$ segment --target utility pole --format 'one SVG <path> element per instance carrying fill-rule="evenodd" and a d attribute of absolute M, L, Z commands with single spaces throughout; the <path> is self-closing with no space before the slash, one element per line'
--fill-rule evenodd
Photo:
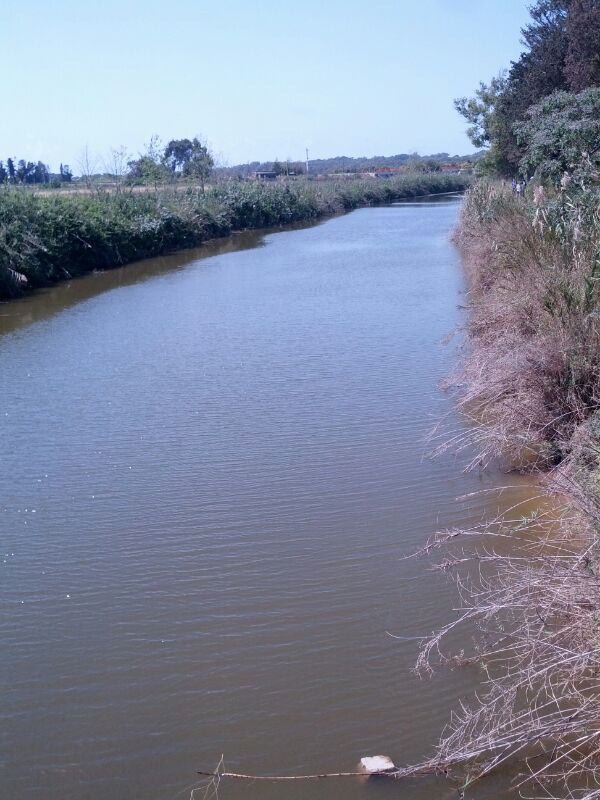
<path fill-rule="evenodd" d="M 307 147 L 306 149 L 306 171 L 307 175 L 309 171 L 309 152 Z"/>

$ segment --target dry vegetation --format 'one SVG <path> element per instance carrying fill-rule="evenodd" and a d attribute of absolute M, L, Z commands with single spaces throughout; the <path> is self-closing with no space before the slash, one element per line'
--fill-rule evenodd
<path fill-rule="evenodd" d="M 576 205 L 565 195 L 549 201 L 538 191 L 538 206 L 522 201 L 499 184 L 480 183 L 468 196 L 457 238 L 464 253 L 470 281 L 471 316 L 468 333 L 472 347 L 459 380 L 465 389 L 461 402 L 462 407 L 487 424 L 481 430 L 487 438 L 485 454 L 496 456 L 509 454 L 514 458 L 525 450 L 550 465 L 570 452 L 573 433 L 598 408 L 600 397 L 600 318 L 597 312 L 598 297 L 600 226 L 583 223 L 596 212 L 593 195 L 588 196 L 586 206 Z"/>
<path fill-rule="evenodd" d="M 462 409 L 471 419 L 480 462 L 499 457 L 515 465 L 546 472 L 549 491 L 568 499 L 559 523 L 555 513 L 543 513 L 533 518 L 497 519 L 478 531 L 448 531 L 437 536 L 425 549 L 444 552 L 441 567 L 455 574 L 460 594 L 458 617 L 424 643 L 417 668 L 425 673 L 443 664 L 467 663 L 481 668 L 484 684 L 472 703 L 464 705 L 452 719 L 429 766 L 460 774 L 466 786 L 502 765 L 519 766 L 516 785 L 523 797 L 600 798 L 600 564 L 597 533 L 600 527 L 600 323 L 597 309 L 600 274 L 600 202 L 596 192 L 581 193 L 577 199 L 557 190 L 549 199 L 539 186 L 525 201 L 499 183 L 481 182 L 469 192 L 457 237 L 469 272 L 471 314 L 468 329 L 468 350 L 461 372 L 454 377 Z M 447 635 L 462 625 L 479 631 L 473 653 L 456 657 L 444 650 Z"/>

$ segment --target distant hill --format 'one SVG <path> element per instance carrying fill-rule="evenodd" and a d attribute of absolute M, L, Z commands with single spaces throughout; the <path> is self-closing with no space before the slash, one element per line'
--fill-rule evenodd
<path fill-rule="evenodd" d="M 415 153 L 409 154 L 404 153 L 390 156 L 357 157 L 339 156 L 326 159 L 309 159 L 309 171 L 314 174 L 321 174 L 375 171 L 379 168 L 394 168 L 405 167 L 411 163 L 417 164 L 421 161 L 435 161 L 441 164 L 472 164 L 481 159 L 486 151 L 481 151 L 466 155 L 451 155 L 445 152 L 425 156 L 421 156 Z M 255 161 L 244 164 L 217 168 L 216 173 L 224 175 L 237 175 L 244 176 L 259 171 L 266 171 L 272 168 L 273 162 L 261 162 Z M 290 162 L 290 166 L 294 165 L 299 162 Z"/>

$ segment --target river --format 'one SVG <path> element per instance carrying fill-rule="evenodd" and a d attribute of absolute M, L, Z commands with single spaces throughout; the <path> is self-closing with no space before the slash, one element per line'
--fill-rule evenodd
<path fill-rule="evenodd" d="M 464 287 L 459 258 L 450 241 L 461 199 L 449 197 L 366 209 L 294 230 L 243 234 L 199 249 L 80 279 L 0 307 L 2 486 L 0 501 L 1 572 L 0 667 L 2 680 L 0 794 L 12 800 L 168 800 L 189 797 L 197 769 L 212 769 L 224 753 L 227 769 L 269 774 L 349 770 L 363 754 L 386 753 L 400 765 L 428 755 L 450 711 L 475 685 L 476 675 L 467 667 L 422 682 L 411 671 L 417 652 L 413 638 L 452 618 L 456 590 L 424 560 L 403 560 L 439 528 L 473 524 L 530 492 L 526 480 L 509 479 L 516 487 L 502 497 L 469 493 L 509 480 L 504 476 L 462 472 L 469 453 L 427 458 L 427 435 L 443 416 L 450 428 L 462 425 L 438 385 L 456 361 L 456 344 L 441 344 L 461 320 Z M 449 783 L 414 780 L 408 785 L 350 780 L 287 785 L 221 783 L 220 798 L 307 800 L 410 796 L 429 800 L 455 796 Z"/>

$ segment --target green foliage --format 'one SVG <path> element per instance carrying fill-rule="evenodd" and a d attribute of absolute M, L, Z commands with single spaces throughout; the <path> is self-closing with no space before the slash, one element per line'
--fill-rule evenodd
<path fill-rule="evenodd" d="M 152 185 L 156 186 L 167 181 L 170 177 L 170 173 L 167 167 L 160 161 L 156 160 L 148 154 L 143 154 L 139 158 L 128 163 L 129 169 L 127 176 L 127 183 L 135 185 Z"/>
<path fill-rule="evenodd" d="M 451 155 L 445 152 L 420 157 L 417 153 L 409 154 L 399 154 L 390 156 L 356 157 L 341 156 L 324 159 L 310 159 L 309 166 L 309 175 L 333 175 L 341 173 L 352 173 L 371 172 L 387 168 L 408 168 L 409 164 L 422 160 L 433 160 L 440 164 L 452 165 L 458 168 L 469 168 L 478 161 L 482 154 L 477 153 L 468 155 Z M 275 165 L 273 162 L 259 162 L 255 161 L 228 167 L 219 167 L 215 171 L 219 176 L 228 177 L 246 177 L 260 171 L 272 171 Z M 300 162 L 289 162 L 289 169 L 297 174 L 305 173 L 305 165 Z M 288 166 L 287 161 L 284 168 L 286 172 Z"/>
<path fill-rule="evenodd" d="M 600 88 L 589 88 L 577 94 L 561 91 L 552 94 L 530 108 L 527 113 L 527 120 L 514 126 L 516 133 L 525 150 L 521 162 L 521 168 L 524 173 L 534 173 L 542 179 L 547 178 L 558 183 L 566 172 L 573 179 L 574 183 L 582 188 L 599 178 L 600 158 Z"/>
<path fill-rule="evenodd" d="M 441 165 L 437 160 L 430 158 L 415 158 L 407 162 L 407 171 L 419 173 L 426 173 L 424 174 L 439 172 L 441 171 Z"/>
<path fill-rule="evenodd" d="M 567 36 L 569 44 L 565 60 L 565 73 L 569 87 L 573 91 L 578 92 L 587 87 L 600 85 L 600 2 L 596 0 L 572 0 L 566 25 Z"/>
<path fill-rule="evenodd" d="M 171 176 L 171 171 L 165 162 L 163 149 L 158 136 L 154 135 L 146 145 L 146 149 L 144 153 L 140 154 L 139 158 L 128 162 L 129 171 L 127 175 L 127 183 L 137 185 L 152 185 L 156 188 L 161 184 L 169 180 Z"/>
<path fill-rule="evenodd" d="M 474 146 L 480 148 L 490 144 L 496 137 L 496 129 L 497 122 L 495 112 L 498 101 L 500 97 L 506 89 L 506 73 L 502 73 L 490 81 L 487 85 L 481 82 L 473 98 L 462 97 L 455 100 L 454 104 L 457 111 L 466 119 L 470 126 L 467 130 L 467 134 Z"/>
<path fill-rule="evenodd" d="M 214 166 L 214 160 L 207 146 L 196 137 L 192 140 L 187 139 L 171 140 L 165 148 L 162 160 L 174 173 L 178 171 L 184 176 L 199 180 L 203 189 L 206 181 L 209 177 Z"/>
<path fill-rule="evenodd" d="M 454 102 L 457 109 L 469 123 L 468 134 L 477 146 L 490 145 L 490 152 L 483 166 L 484 171 L 504 175 L 516 174 L 522 162 L 526 142 L 522 132 L 517 136 L 517 126 L 526 119 L 528 108 L 557 91 L 577 91 L 600 85 L 600 0 L 537 0 L 530 10 L 532 21 L 521 32 L 527 49 L 511 67 L 507 74 L 494 79 L 488 85 L 481 83 L 473 98 L 461 98 Z"/>
<path fill-rule="evenodd" d="M 214 159 L 207 146 L 196 137 L 192 140 L 188 139 L 171 140 L 163 149 L 157 136 L 153 136 L 147 146 L 144 153 L 140 154 L 139 158 L 128 162 L 127 183 L 137 185 L 152 185 L 156 187 L 161 184 L 172 181 L 177 177 L 188 178 L 199 182 L 204 192 L 206 181 L 211 174 L 214 166 Z"/>
<path fill-rule="evenodd" d="M 17 296 L 28 289 L 44 286 L 98 269 L 106 269 L 146 257 L 197 245 L 210 238 L 226 235 L 234 230 L 265 227 L 312 219 L 369 204 L 389 202 L 399 198 L 465 189 L 470 179 L 462 175 L 424 174 L 384 180 L 310 182 L 303 179 L 271 184 L 251 181 L 228 181 L 212 186 L 204 193 L 198 189 L 163 188 L 159 191 L 98 192 L 81 195 L 50 194 L 43 196 L 6 187 L 0 191 L 0 300 Z"/>
<path fill-rule="evenodd" d="M 69 165 L 60 163 L 59 172 L 59 178 L 60 182 L 67 183 L 71 183 L 73 176 L 72 171 Z"/>

